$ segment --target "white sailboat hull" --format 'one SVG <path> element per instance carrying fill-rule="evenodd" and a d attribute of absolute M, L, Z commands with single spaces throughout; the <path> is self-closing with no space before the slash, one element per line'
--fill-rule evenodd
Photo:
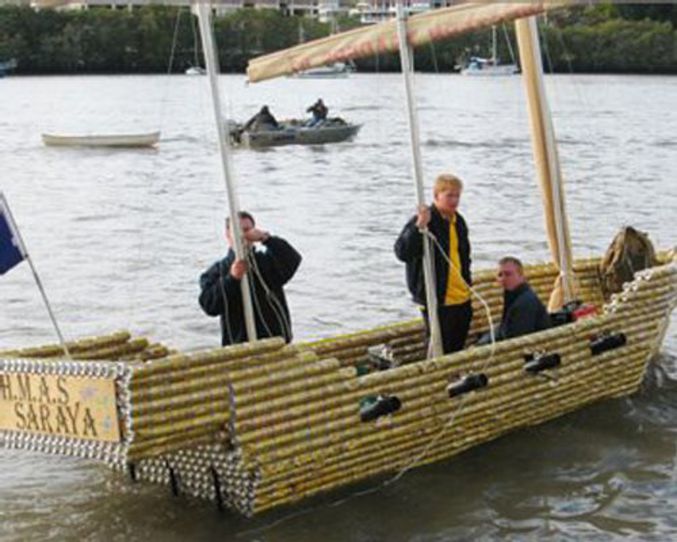
<path fill-rule="evenodd" d="M 206 70 L 203 68 L 199 66 L 191 66 L 185 70 L 185 74 L 188 75 L 206 75 Z"/>
<path fill-rule="evenodd" d="M 63 135 L 42 133 L 42 139 L 45 145 L 52 146 L 87 147 L 118 147 L 122 148 L 145 147 L 153 146 L 158 143 L 160 136 L 160 131 L 147 133 L 133 134 L 82 135 Z"/>
<path fill-rule="evenodd" d="M 345 78 L 354 71 L 353 67 L 344 63 L 335 63 L 330 65 L 307 70 L 294 74 L 295 77 L 300 78 Z"/>
<path fill-rule="evenodd" d="M 504 64 L 506 65 L 488 66 L 479 67 L 471 66 L 462 69 L 460 73 L 463 75 L 472 76 L 501 76 L 514 75 L 519 73 L 518 67 L 514 64 Z"/>

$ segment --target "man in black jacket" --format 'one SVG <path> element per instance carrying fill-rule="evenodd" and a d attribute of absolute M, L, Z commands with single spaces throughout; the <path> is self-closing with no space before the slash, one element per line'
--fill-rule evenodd
<path fill-rule="evenodd" d="M 242 232 L 247 254 L 246 259 L 237 259 L 235 255 L 229 222 L 226 220 L 226 236 L 230 248 L 225 258 L 213 264 L 200 278 L 201 292 L 199 298 L 200 307 L 210 316 L 220 316 L 223 346 L 248 341 L 245 324 L 240 280 L 248 276 L 253 303 L 257 338 L 280 336 L 290 343 L 292 336 L 291 321 L 283 287 L 294 275 L 301 261 L 301 255 L 286 241 L 257 228 L 253 216 L 243 210 L 239 215 Z M 261 243 L 261 249 L 256 249 L 253 243 Z"/>
<path fill-rule="evenodd" d="M 306 112 L 312 113 L 313 117 L 308 123 L 308 128 L 316 125 L 327 119 L 328 109 L 321 98 L 312 105 L 306 109 Z"/>
<path fill-rule="evenodd" d="M 423 235 L 420 230 L 426 227 L 438 242 L 433 244 L 434 268 L 438 313 L 444 353 L 456 352 L 464 347 L 472 317 L 472 308 L 470 298 L 471 273 L 470 268 L 471 262 L 468 229 L 464 219 L 457 211 L 463 186 L 462 181 L 452 174 L 441 174 L 436 180 L 433 191 L 434 201 L 430 207 L 422 206 L 416 215 L 408 221 L 397 240 L 394 247 L 397 258 L 406 263 L 407 286 L 412 295 L 414 301 L 422 307 L 426 329 L 429 335 L 423 267 Z"/>
<path fill-rule="evenodd" d="M 264 105 L 258 113 L 257 113 L 248 120 L 242 128 L 242 131 L 260 131 L 273 130 L 279 128 L 279 123 L 269 110 L 268 106 Z"/>
<path fill-rule="evenodd" d="M 496 340 L 508 339 L 550 328 L 550 317 L 545 307 L 528 283 L 524 275 L 522 263 L 516 258 L 509 256 L 502 258 L 499 262 L 499 267 L 497 276 L 499 284 L 504 288 L 504 306 L 500 325 L 496 329 L 495 336 Z M 488 342 L 483 336 L 482 343 Z"/>

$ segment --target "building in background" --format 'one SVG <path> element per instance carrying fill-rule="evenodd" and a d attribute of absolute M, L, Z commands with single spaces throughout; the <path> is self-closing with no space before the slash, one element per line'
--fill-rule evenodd
<path fill-rule="evenodd" d="M 397 0 L 358 0 L 355 6 L 354 12 L 360 16 L 360 19 L 363 24 L 370 24 L 382 22 L 396 17 L 397 9 Z M 456 4 L 460 0 L 403 0 L 404 11 L 409 15 L 431 10 Z"/>
<path fill-rule="evenodd" d="M 334 23 L 339 16 L 358 15 L 363 24 L 371 24 L 380 22 L 396 17 L 397 0 L 211 0 L 216 12 L 221 14 L 240 9 L 274 9 L 292 16 L 306 16 L 318 19 L 322 22 Z M 131 9 L 135 7 L 151 5 L 180 6 L 190 6 L 192 0 L 21 0 L 0 0 L 0 4 L 24 4 L 39 8 L 46 5 L 52 7 L 63 5 L 63 9 L 87 9 L 91 7 L 107 7 L 113 9 Z M 404 0 L 405 13 L 413 14 L 452 5 L 460 0 Z"/>
<path fill-rule="evenodd" d="M 215 11 L 220 14 L 226 13 L 240 9 L 272 9 L 281 11 L 286 14 L 297 16 L 307 16 L 319 19 L 324 22 L 329 22 L 333 20 L 339 15 L 347 15 L 354 5 L 354 0 L 212 0 Z M 63 9 L 87 9 L 91 7 L 107 7 L 113 9 L 127 9 L 131 10 L 136 7 L 151 5 L 180 6 L 190 6 L 192 0 L 76 0 L 72 1 L 64 0 L 0 0 L 0 4 L 26 4 L 38 9 L 45 6 L 54 7 L 61 5 Z"/>

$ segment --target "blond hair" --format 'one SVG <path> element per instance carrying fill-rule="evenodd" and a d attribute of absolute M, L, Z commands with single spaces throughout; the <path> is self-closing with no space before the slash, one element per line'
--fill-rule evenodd
<path fill-rule="evenodd" d="M 463 190 L 463 183 L 460 178 L 452 174 L 448 173 L 445 173 L 438 175 L 435 181 L 433 191 L 434 195 L 437 196 L 440 192 L 451 189 Z"/>

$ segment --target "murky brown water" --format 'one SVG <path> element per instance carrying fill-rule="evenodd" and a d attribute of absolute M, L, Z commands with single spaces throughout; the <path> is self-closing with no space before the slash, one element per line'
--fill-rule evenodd
<path fill-rule="evenodd" d="M 99 465 L 79 460 L 0 450 L 0 540 L 9 540 L 247 540 L 315 541 L 320 540 L 587 539 L 637 538 L 663 541 L 676 534 L 677 331 L 674 322 L 646 390 L 637 397 L 597 405 L 546 425 L 515 433 L 451 460 L 410 472 L 394 486 L 359 497 L 353 492 L 375 487 L 377 480 L 249 521 L 216 512 L 206 503 L 170 497 L 168 488 L 136 485 Z M 204 316 L 197 305 L 197 276 L 223 252 L 222 221 L 225 207 L 205 78 L 167 77 L 7 78 L 0 83 L 1 188 L 10 202 L 66 336 L 72 337 L 126 328 L 183 349 L 216 345 L 219 339 L 218 322 Z M 235 160 L 242 205 L 255 213 L 261 225 L 291 240 L 305 256 L 302 268 L 287 290 L 297 338 L 318 337 L 408 318 L 416 314 L 406 294 L 403 268 L 392 255 L 392 243 L 413 206 L 409 151 L 400 80 L 398 75 L 358 75 L 343 81 L 284 80 L 246 87 L 241 77 L 222 78 L 229 115 L 243 119 L 266 102 L 278 117 L 297 116 L 320 95 L 334 113 L 365 124 L 355 142 L 321 148 L 290 147 L 261 152 L 238 151 Z M 649 232 L 657 246 L 667 247 L 676 243 L 677 171 L 677 77 L 559 77 L 548 80 L 565 178 L 575 251 L 582 256 L 601 254 L 620 225 L 629 223 Z M 454 170 L 467 182 L 461 209 L 470 224 L 475 269 L 488 266 L 508 252 L 532 261 L 548 258 L 527 130 L 527 119 L 520 78 L 477 79 L 426 74 L 416 79 L 427 184 L 440 170 Z M 54 341 L 53 333 L 27 266 L 23 264 L 0 279 L 0 348 Z M 149 131 L 161 127 L 164 137 L 157 151 L 93 151 L 45 148 L 40 141 L 40 132 Z"/>

